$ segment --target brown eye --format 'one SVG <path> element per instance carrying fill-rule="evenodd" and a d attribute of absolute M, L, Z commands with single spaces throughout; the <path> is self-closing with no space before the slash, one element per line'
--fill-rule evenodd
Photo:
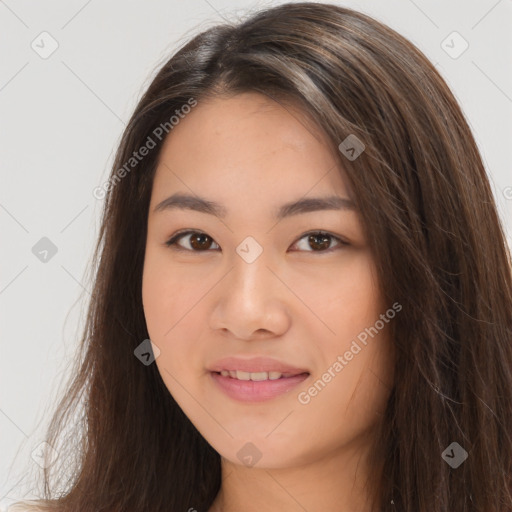
<path fill-rule="evenodd" d="M 188 231 L 186 232 L 179 233 L 166 242 L 166 246 L 172 246 L 174 245 L 176 249 L 181 250 L 186 250 L 194 252 L 200 252 L 209 250 L 212 244 L 215 243 L 211 237 L 204 233 L 196 231 Z M 188 243 L 189 247 L 184 247 L 176 242 L 180 241 L 183 237 L 183 239 L 190 236 Z"/>
<path fill-rule="evenodd" d="M 303 235 L 299 240 L 298 245 L 301 240 L 306 239 L 306 247 L 311 247 L 313 250 L 308 250 L 307 248 L 303 249 L 307 252 L 329 252 L 336 249 L 336 247 L 330 247 L 333 240 L 337 242 L 339 246 L 345 246 L 349 245 L 348 243 L 336 236 L 329 233 L 323 232 L 311 232 Z"/>
<path fill-rule="evenodd" d="M 321 234 L 312 234 L 314 235 L 309 235 L 308 240 L 308 244 L 315 249 L 321 250 L 328 249 L 330 245 L 331 241 L 331 237 L 327 235 Z"/>
<path fill-rule="evenodd" d="M 209 236 L 202 233 L 197 233 L 199 234 L 194 234 L 190 239 L 190 245 L 195 249 L 201 250 L 208 249 L 210 248 L 212 241 L 212 240 Z"/>

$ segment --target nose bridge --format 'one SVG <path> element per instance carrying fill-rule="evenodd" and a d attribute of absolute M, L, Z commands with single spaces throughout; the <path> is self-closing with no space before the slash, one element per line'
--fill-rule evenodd
<path fill-rule="evenodd" d="M 268 268 L 270 263 L 268 251 L 264 251 L 262 246 L 251 237 L 247 237 L 236 249 L 236 253 L 233 259 L 233 267 L 232 271 L 231 284 L 234 288 L 237 295 L 242 294 L 241 298 L 245 300 L 251 299 L 255 294 L 261 298 L 261 294 L 266 294 L 270 293 L 271 283 L 268 281 L 275 278 Z"/>
<path fill-rule="evenodd" d="M 230 275 L 226 284 L 227 288 L 223 291 L 223 300 L 225 307 L 235 315 L 248 319 L 256 323 L 260 322 L 264 323 L 264 319 L 276 313 L 271 313 L 271 310 L 281 309 L 279 302 L 282 292 L 278 288 L 282 285 L 271 270 L 272 264 L 270 251 L 259 250 L 248 241 L 248 251 L 245 244 L 240 244 L 232 258 Z"/>

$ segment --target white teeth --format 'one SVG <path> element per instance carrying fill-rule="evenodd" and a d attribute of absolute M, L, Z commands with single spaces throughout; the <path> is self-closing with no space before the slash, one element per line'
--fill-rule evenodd
<path fill-rule="evenodd" d="M 276 380 L 282 377 L 284 375 L 281 373 L 276 371 L 264 372 L 247 372 L 238 370 L 234 371 L 222 370 L 221 375 L 225 377 L 229 377 L 237 379 L 246 381 L 250 380 L 255 381 L 272 380 Z"/>
<path fill-rule="evenodd" d="M 265 372 L 257 372 L 253 373 L 242 371 L 237 370 L 236 373 L 236 378 L 240 380 L 248 380 L 259 381 L 268 379 L 268 374 Z"/>

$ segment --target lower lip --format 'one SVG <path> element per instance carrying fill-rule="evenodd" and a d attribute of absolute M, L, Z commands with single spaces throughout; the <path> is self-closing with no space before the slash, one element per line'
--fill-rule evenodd
<path fill-rule="evenodd" d="M 209 372 L 215 383 L 230 397 L 236 400 L 247 402 L 259 402 L 271 399 L 289 391 L 308 378 L 309 374 L 305 373 L 291 377 L 260 381 L 246 381 L 224 376 L 214 372 Z"/>

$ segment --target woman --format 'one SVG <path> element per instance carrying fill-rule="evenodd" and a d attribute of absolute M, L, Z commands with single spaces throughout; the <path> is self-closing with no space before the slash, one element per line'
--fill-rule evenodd
<path fill-rule="evenodd" d="M 467 123 L 451 91 L 426 57 L 402 36 L 368 16 L 349 9 L 326 4 L 290 3 L 262 11 L 237 25 L 220 25 L 197 35 L 164 65 L 138 104 L 121 141 L 109 182 L 94 192 L 105 197 L 102 225 L 94 260 L 99 266 L 75 377 L 54 416 L 46 439 L 59 456 L 44 472 L 43 511 L 150 511 L 318 510 L 503 512 L 512 510 L 512 298 L 511 259 L 483 163 Z M 70 422 L 77 434 L 63 440 L 63 429 Z M 81 417 L 67 421 L 79 404 Z M 56 486 L 67 490 L 57 497 Z"/>

